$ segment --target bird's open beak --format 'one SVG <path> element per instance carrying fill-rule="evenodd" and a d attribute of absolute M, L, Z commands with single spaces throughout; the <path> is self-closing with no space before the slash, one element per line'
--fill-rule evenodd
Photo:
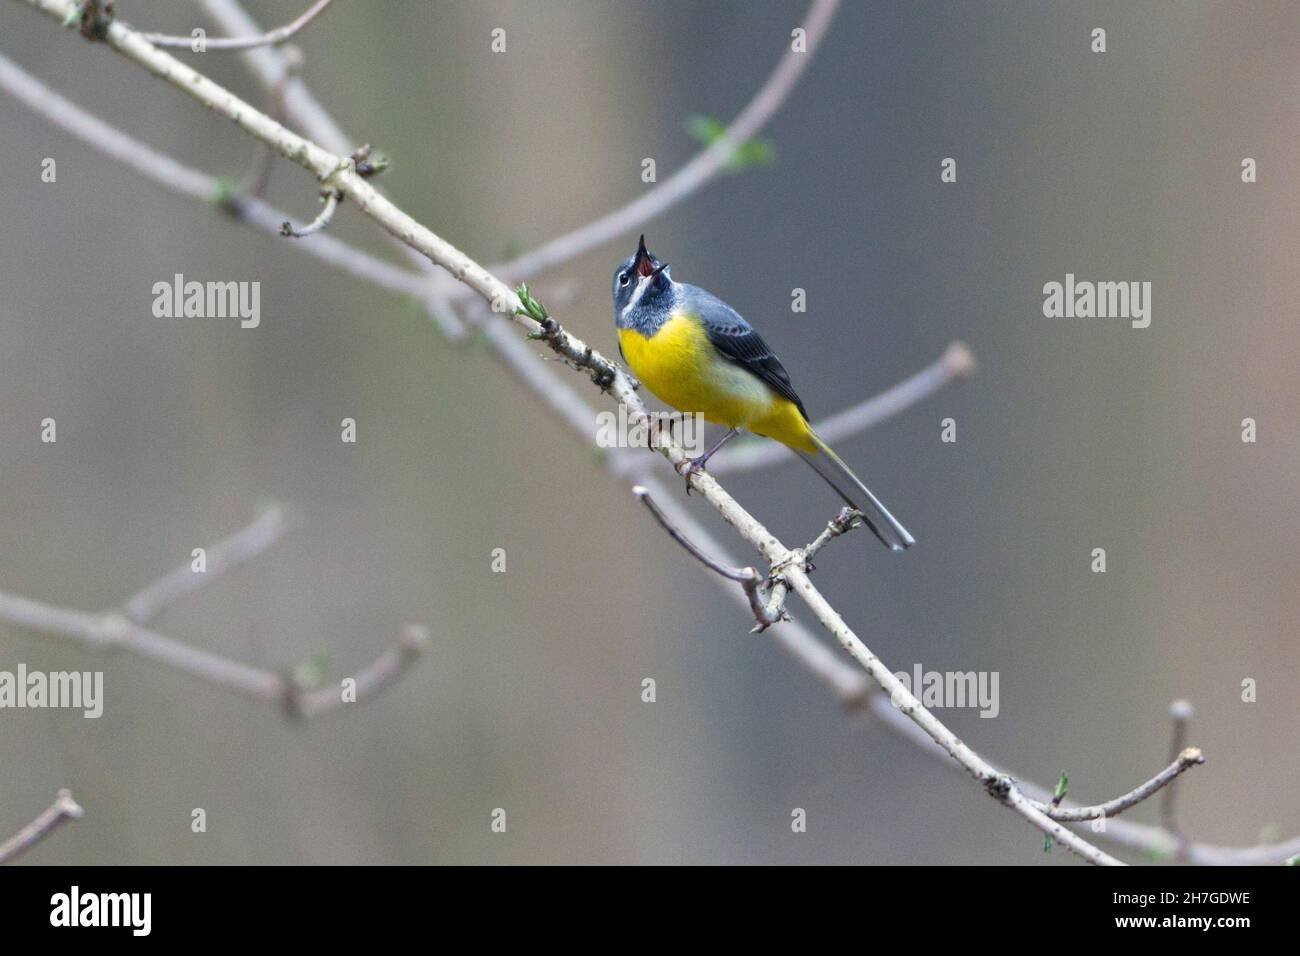
<path fill-rule="evenodd" d="M 634 265 L 637 275 L 641 277 L 647 277 L 655 274 L 656 264 L 654 257 L 649 253 L 645 246 L 644 235 L 641 235 L 639 242 Z"/>

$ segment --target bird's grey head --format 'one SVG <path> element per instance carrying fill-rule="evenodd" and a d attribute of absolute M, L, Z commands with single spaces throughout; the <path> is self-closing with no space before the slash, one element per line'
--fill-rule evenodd
<path fill-rule="evenodd" d="M 646 249 L 645 242 L 642 234 L 636 253 L 624 260 L 613 276 L 612 288 L 613 298 L 618 325 L 628 327 L 638 324 L 634 320 L 635 314 L 645 311 L 646 315 L 663 311 L 671 299 L 673 284 L 667 263 L 662 263 Z"/>

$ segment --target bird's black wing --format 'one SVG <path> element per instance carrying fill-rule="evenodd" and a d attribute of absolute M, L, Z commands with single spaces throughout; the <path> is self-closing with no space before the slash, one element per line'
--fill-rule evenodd
<path fill-rule="evenodd" d="M 777 394 L 793 402 L 806 420 L 808 416 L 801 400 L 793 388 L 789 375 L 779 360 L 756 330 L 737 313 L 724 303 L 709 296 L 710 301 L 701 317 L 710 341 L 726 359 L 752 372 Z"/>

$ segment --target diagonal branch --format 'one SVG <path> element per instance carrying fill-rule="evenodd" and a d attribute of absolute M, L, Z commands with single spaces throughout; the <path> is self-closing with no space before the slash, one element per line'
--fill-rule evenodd
<path fill-rule="evenodd" d="M 288 527 L 282 507 L 269 507 L 251 524 L 205 549 L 206 571 L 200 574 L 194 572 L 189 562 L 181 564 L 128 599 L 123 606 L 124 615 L 135 624 L 144 625 L 156 618 L 163 610 L 231 569 L 260 555 L 276 543 Z"/>
<path fill-rule="evenodd" d="M 84 814 L 84 810 L 76 801 L 68 789 L 59 790 L 53 803 L 39 814 L 35 819 L 20 830 L 14 836 L 0 844 L 0 864 L 8 863 L 46 837 L 66 821 L 80 819 Z"/>
<path fill-rule="evenodd" d="M 852 686 L 837 687 L 840 698 L 851 706 L 864 708 L 883 726 L 916 745 L 921 752 L 937 760 L 948 769 L 957 767 L 944 750 L 937 746 L 883 693 L 866 685 L 854 696 Z M 1300 851 L 1300 836 L 1283 842 L 1250 846 L 1230 846 L 1188 842 L 1184 848 L 1187 862 L 1200 866 L 1236 866 L 1277 864 Z M 1107 820 L 1105 829 L 1098 837 L 1159 859 L 1165 859 L 1179 852 L 1179 839 L 1161 827 L 1119 818 Z M 1019 780 L 1019 787 L 1029 799 L 1040 805 L 1053 802 L 1053 791 L 1031 781 Z M 1066 799 L 1060 806 L 1070 809 L 1078 805 Z M 779 636 L 784 629 L 772 632 Z M 831 678 L 823 674 L 829 684 Z"/>
<path fill-rule="evenodd" d="M 308 136 L 334 152 L 346 155 L 355 144 L 333 120 L 311 93 L 298 74 L 299 62 L 284 55 L 285 51 L 275 47 L 261 46 L 242 51 L 241 56 L 252 69 L 263 87 L 286 116 L 290 117 Z M 448 287 L 457 288 L 423 255 L 398 239 L 392 238 L 393 243 L 404 257 L 425 275 L 425 280 L 415 294 L 421 298 L 430 317 L 449 341 L 463 341 L 467 334 L 464 326 L 450 309 L 446 296 Z M 198 0 L 200 7 L 227 32 L 233 35 L 260 34 L 260 28 L 236 0 Z"/>
<path fill-rule="evenodd" d="M 327 8 L 333 0 L 317 0 L 314 4 L 293 21 L 280 27 L 258 35 L 204 39 L 205 51 L 244 51 L 260 47 L 278 45 L 291 38 Z M 155 46 L 192 49 L 196 38 L 147 33 L 143 36 Z"/>

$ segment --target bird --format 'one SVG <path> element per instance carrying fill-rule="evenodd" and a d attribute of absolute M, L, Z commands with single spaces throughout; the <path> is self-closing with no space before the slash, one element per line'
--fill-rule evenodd
<path fill-rule="evenodd" d="M 632 372 L 658 398 L 681 413 L 702 414 L 706 421 L 727 426 L 728 432 L 702 455 L 686 460 L 683 470 L 689 491 L 691 474 L 704 469 L 709 458 L 742 430 L 782 442 L 810 465 L 850 507 L 858 511 L 871 532 L 889 549 L 900 552 L 915 543 L 915 539 L 816 432 L 784 366 L 755 329 L 728 304 L 702 288 L 672 279 L 669 265 L 649 253 L 642 234 L 636 251 L 615 270 L 612 287 L 619 352 Z"/>

